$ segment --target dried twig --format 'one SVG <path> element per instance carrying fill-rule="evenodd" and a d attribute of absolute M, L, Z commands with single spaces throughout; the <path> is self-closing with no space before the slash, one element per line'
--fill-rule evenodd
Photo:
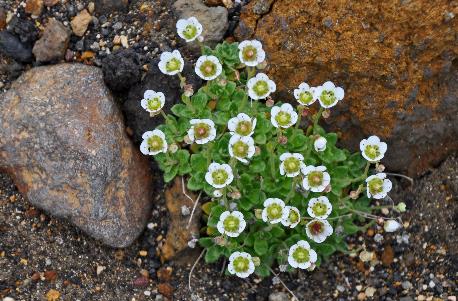
<path fill-rule="evenodd" d="M 195 202 L 194 203 L 193 209 L 192 210 L 187 224 L 186 229 L 189 229 L 193 216 L 194 213 L 196 209 L 197 205 L 199 202 L 200 196 L 201 198 L 202 191 L 201 191 L 198 196 Z"/>
<path fill-rule="evenodd" d="M 188 288 L 191 293 L 194 291 L 192 291 L 191 282 L 192 274 L 195 268 L 203 255 L 205 251 L 205 249 L 203 249 L 199 256 L 194 263 L 192 267 L 188 276 Z"/>
<path fill-rule="evenodd" d="M 270 268 L 269 268 L 272 273 L 280 282 L 287 291 L 291 294 L 293 298 L 292 297 L 292 301 L 299 301 L 299 298 L 294 294 L 295 293 L 291 291 L 277 274 Z"/>
<path fill-rule="evenodd" d="M 405 179 L 409 181 L 413 187 L 414 183 L 414 182 L 413 178 L 407 176 L 402 174 L 394 173 L 386 173 L 386 175 L 392 175 L 390 176 L 400 177 Z"/>

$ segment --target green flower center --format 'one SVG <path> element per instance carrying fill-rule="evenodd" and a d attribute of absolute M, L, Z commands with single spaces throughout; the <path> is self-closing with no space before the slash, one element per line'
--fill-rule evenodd
<path fill-rule="evenodd" d="M 289 214 L 288 218 L 290 223 L 292 224 L 296 223 L 299 219 L 299 215 L 296 211 L 291 209 L 289 212 Z"/>
<path fill-rule="evenodd" d="M 185 29 L 184 29 L 182 33 L 183 35 L 186 39 L 190 39 L 194 38 L 197 34 L 197 29 L 194 25 L 190 24 L 188 25 L 187 25 Z"/>
<path fill-rule="evenodd" d="M 257 49 L 254 47 L 250 45 L 248 46 L 246 46 L 242 51 L 242 56 L 245 62 L 246 61 L 253 61 L 256 59 L 257 55 Z"/>
<path fill-rule="evenodd" d="M 247 272 L 249 269 L 249 265 L 250 261 L 246 258 L 241 256 L 236 258 L 235 258 L 233 262 L 233 267 L 236 272 L 239 273 Z"/>
<path fill-rule="evenodd" d="M 312 210 L 315 215 L 318 216 L 322 216 L 326 214 L 327 210 L 327 206 L 319 201 L 312 206 Z"/>
<path fill-rule="evenodd" d="M 276 203 L 269 205 L 267 208 L 267 215 L 270 220 L 273 220 L 278 219 L 282 217 L 282 207 L 278 204 L 274 204 Z"/>
<path fill-rule="evenodd" d="M 315 222 L 310 223 L 308 227 L 309 227 L 309 231 L 314 235 L 317 235 L 323 232 L 324 228 L 322 223 L 318 221 L 313 221 Z"/>
<path fill-rule="evenodd" d="M 336 97 L 333 91 L 325 90 L 321 93 L 320 98 L 321 102 L 326 105 L 328 106 L 333 104 L 335 102 L 336 98 Z"/>
<path fill-rule="evenodd" d="M 227 172 L 223 169 L 219 169 L 215 171 L 213 171 L 212 176 L 213 182 L 218 185 L 224 185 L 229 176 Z"/>
<path fill-rule="evenodd" d="M 301 263 L 309 262 L 310 258 L 309 250 L 303 247 L 301 247 L 299 246 L 293 253 L 292 255 L 296 262 Z"/>
<path fill-rule="evenodd" d="M 239 121 L 235 130 L 238 134 L 243 136 L 247 136 L 251 133 L 252 129 L 252 123 L 249 121 Z"/>
<path fill-rule="evenodd" d="M 238 232 L 240 221 L 237 217 L 230 215 L 224 220 L 223 224 L 225 230 L 229 232 Z"/>
<path fill-rule="evenodd" d="M 166 64 L 166 68 L 167 72 L 171 72 L 179 70 L 181 66 L 181 63 L 179 59 L 175 58 L 171 58 Z"/>
<path fill-rule="evenodd" d="M 161 107 L 161 102 L 159 98 L 160 97 L 156 97 L 147 100 L 147 108 L 151 111 L 156 111 L 160 109 Z"/>
<path fill-rule="evenodd" d="M 267 82 L 263 80 L 260 80 L 256 82 L 253 87 L 253 91 L 259 96 L 263 96 L 269 92 L 269 87 Z"/>
<path fill-rule="evenodd" d="M 307 92 L 301 92 L 299 95 L 299 102 L 305 105 L 307 105 L 312 102 L 313 98 L 312 94 L 310 92 L 306 91 Z"/>
<path fill-rule="evenodd" d="M 201 65 L 200 68 L 201 73 L 206 77 L 210 77 L 215 75 L 216 73 L 217 68 L 216 64 L 209 60 L 205 60 Z"/>
<path fill-rule="evenodd" d="M 307 178 L 310 186 L 314 187 L 319 186 L 323 183 L 323 172 L 319 171 L 313 171 L 308 174 Z"/>
<path fill-rule="evenodd" d="M 241 141 L 237 141 L 237 142 L 233 144 L 232 149 L 233 152 L 236 157 L 238 157 L 243 158 L 247 156 L 249 147 L 247 144 Z"/>
<path fill-rule="evenodd" d="M 164 142 L 162 138 L 156 135 L 150 136 L 147 140 L 148 147 L 150 151 L 158 151 L 162 149 L 164 144 Z"/>
<path fill-rule="evenodd" d="M 288 174 L 298 172 L 300 169 L 300 162 L 297 158 L 293 157 L 288 157 L 284 162 L 284 168 L 285 170 Z"/>
<path fill-rule="evenodd" d="M 195 138 L 200 139 L 198 140 L 203 139 L 209 137 L 210 127 L 208 124 L 204 123 L 198 123 L 194 125 L 194 134 Z"/>
<path fill-rule="evenodd" d="M 364 151 L 365 155 L 371 159 L 375 159 L 376 158 L 381 154 L 378 146 L 376 145 L 367 145 Z"/>
<path fill-rule="evenodd" d="M 291 116 L 288 112 L 282 111 L 280 111 L 275 117 L 275 119 L 280 126 L 287 126 L 290 124 L 291 120 Z"/>
<path fill-rule="evenodd" d="M 368 185 L 369 187 L 369 192 L 372 194 L 377 194 L 383 192 L 383 180 L 377 177 L 369 181 Z"/>

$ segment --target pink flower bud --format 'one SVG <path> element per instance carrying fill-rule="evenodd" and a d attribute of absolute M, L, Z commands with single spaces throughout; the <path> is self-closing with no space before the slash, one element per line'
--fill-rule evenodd
<path fill-rule="evenodd" d="M 268 107 L 272 107 L 274 104 L 274 100 L 269 96 L 266 100 L 266 106 Z"/>
<path fill-rule="evenodd" d="M 377 172 L 383 172 L 385 170 L 385 166 L 383 164 L 377 163 L 376 166 L 376 168 L 375 168 Z"/>
<path fill-rule="evenodd" d="M 184 95 L 188 97 L 191 97 L 194 93 L 193 86 L 190 84 L 186 84 L 183 89 L 184 89 Z"/>
<path fill-rule="evenodd" d="M 330 117 L 330 111 L 331 110 L 327 109 L 323 111 L 322 116 L 325 120 L 326 119 Z"/>
<path fill-rule="evenodd" d="M 281 136 L 278 138 L 278 142 L 283 145 L 287 144 L 288 140 L 286 136 Z"/>

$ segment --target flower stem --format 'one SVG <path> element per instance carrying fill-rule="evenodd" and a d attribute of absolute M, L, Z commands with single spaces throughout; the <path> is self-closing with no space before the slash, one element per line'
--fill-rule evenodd
<path fill-rule="evenodd" d="M 295 126 L 296 129 L 299 129 L 300 127 L 301 122 L 302 118 L 302 116 L 304 108 L 300 105 L 298 107 L 298 118 L 297 122 Z"/>
<path fill-rule="evenodd" d="M 177 73 L 178 76 L 180 80 L 180 87 L 182 88 L 184 87 L 186 83 L 186 79 L 181 73 L 180 71 L 179 73 Z"/>
<path fill-rule="evenodd" d="M 324 108 L 320 107 L 319 111 L 317 112 L 315 118 L 314 116 L 313 129 L 314 134 L 316 134 L 317 130 L 318 122 L 321 117 L 322 114 L 324 110 Z"/>

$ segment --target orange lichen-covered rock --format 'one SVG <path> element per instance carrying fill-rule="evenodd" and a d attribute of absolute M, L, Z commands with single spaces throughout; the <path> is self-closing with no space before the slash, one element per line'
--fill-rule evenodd
<path fill-rule="evenodd" d="M 243 8 L 241 20 L 236 32 L 237 39 L 257 38 L 264 44 L 269 65 L 267 72 L 277 83 L 276 100 L 293 100 L 292 90 L 304 81 L 314 86 L 330 80 L 345 88 L 345 99 L 332 110 L 329 127 L 341 131 L 344 144 L 355 150 L 359 149 L 359 140 L 373 133 L 388 141 L 389 147 L 385 162 L 391 170 L 406 170 L 412 175 L 420 174 L 458 148 L 458 99 L 458 69 L 457 52 L 458 6 L 449 1 L 442 0 L 432 3 L 426 0 L 412 1 L 389 0 L 376 2 L 343 0 L 329 1 L 299 0 L 276 1 L 256 0 Z"/>

